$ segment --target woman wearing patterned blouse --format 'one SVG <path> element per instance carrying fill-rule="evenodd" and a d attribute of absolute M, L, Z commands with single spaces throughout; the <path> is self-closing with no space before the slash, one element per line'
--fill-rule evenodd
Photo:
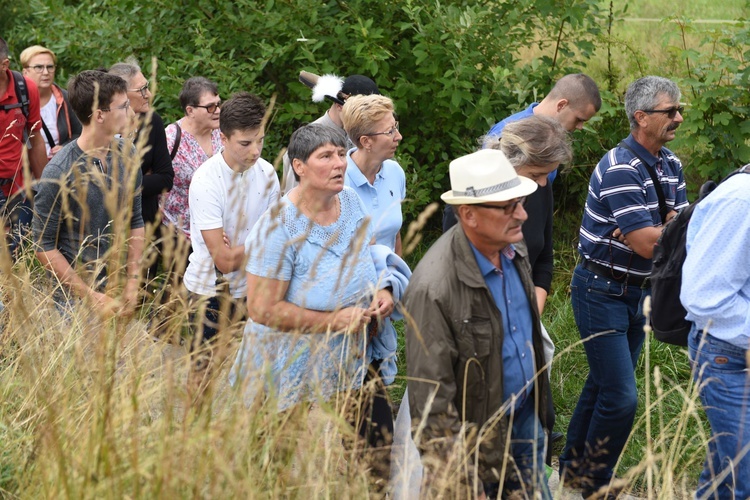
<path fill-rule="evenodd" d="M 248 321 L 241 346 L 230 375 L 231 384 L 244 383 L 245 397 L 251 400 L 261 391 L 272 398 L 280 411 L 301 402 L 315 399 L 330 400 L 336 393 L 361 386 L 366 366 L 365 346 L 367 339 L 366 327 L 376 318 L 391 315 L 394 305 L 392 293 L 386 288 L 378 290 L 376 272 L 369 246 L 372 236 L 365 209 L 355 192 L 343 186 L 346 163 L 346 139 L 340 131 L 312 123 L 299 129 L 292 136 L 288 151 L 299 184 L 257 222 L 247 240 Z"/>
<path fill-rule="evenodd" d="M 173 166 L 175 174 L 173 188 L 162 200 L 163 223 L 171 229 L 167 233 L 176 236 L 175 244 L 184 237 L 190 240 L 189 187 L 195 170 L 221 149 L 219 126 L 220 105 L 221 101 L 216 83 L 202 77 L 193 77 L 186 81 L 178 97 L 186 116 L 166 127 L 166 137 L 168 149 L 173 158 Z M 174 248 L 185 248 L 185 254 L 174 262 L 180 266 L 175 266 L 175 270 L 180 276 L 186 267 L 191 248 L 183 243 L 181 247 Z"/>

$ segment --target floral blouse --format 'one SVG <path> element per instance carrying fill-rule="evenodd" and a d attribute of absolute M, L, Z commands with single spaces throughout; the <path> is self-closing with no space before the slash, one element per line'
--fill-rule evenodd
<path fill-rule="evenodd" d="M 189 188 L 194 172 L 210 157 L 204 151 L 194 136 L 182 128 L 181 138 L 178 150 L 172 162 L 175 174 L 172 190 L 165 194 L 162 199 L 163 223 L 181 229 L 189 239 L 190 237 L 189 195 Z M 174 145 L 177 129 L 174 123 L 165 128 L 168 150 L 171 154 Z M 220 131 L 217 129 L 212 132 L 212 156 L 220 150 L 221 146 Z M 182 119 L 177 122 L 181 125 Z"/>

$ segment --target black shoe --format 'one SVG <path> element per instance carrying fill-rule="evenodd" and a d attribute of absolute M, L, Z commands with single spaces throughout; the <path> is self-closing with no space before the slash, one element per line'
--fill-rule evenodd
<path fill-rule="evenodd" d="M 550 445 L 553 445 L 562 440 L 565 436 L 563 433 L 554 431 L 550 435 Z"/>

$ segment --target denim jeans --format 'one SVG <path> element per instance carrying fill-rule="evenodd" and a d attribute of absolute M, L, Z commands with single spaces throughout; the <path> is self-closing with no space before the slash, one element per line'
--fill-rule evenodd
<path fill-rule="evenodd" d="M 637 392 L 634 372 L 645 336 L 643 328 L 645 321 L 642 311 L 642 298 L 649 293 L 638 286 L 622 284 L 596 274 L 579 265 L 574 272 L 571 284 L 571 297 L 574 316 L 587 356 L 589 372 L 569 425 L 566 444 L 560 459 L 561 470 L 570 478 L 578 479 L 586 492 L 593 492 L 609 483 L 615 466 L 630 433 L 637 408 Z"/>
<path fill-rule="evenodd" d="M 545 500 L 551 500 L 552 497 L 547 484 L 545 472 L 546 440 L 546 435 L 539 419 L 534 399 L 530 398 L 519 408 L 513 411 L 510 416 L 512 420 L 510 450 L 513 461 L 509 466 L 509 472 L 503 485 L 503 495 L 499 494 L 499 483 L 485 484 L 485 492 L 488 499 L 503 498 L 512 494 L 522 492 L 520 498 L 541 498 Z"/>
<path fill-rule="evenodd" d="M 728 499 L 745 499 L 750 497 L 750 420 L 750 378 L 746 358 L 747 350 L 716 338 L 708 334 L 704 336 L 694 327 L 689 336 L 689 353 L 694 369 L 694 376 L 700 385 L 700 398 L 711 426 L 711 439 L 708 444 L 707 456 L 703 470 L 700 476 L 697 497 L 710 493 L 709 498 Z"/>

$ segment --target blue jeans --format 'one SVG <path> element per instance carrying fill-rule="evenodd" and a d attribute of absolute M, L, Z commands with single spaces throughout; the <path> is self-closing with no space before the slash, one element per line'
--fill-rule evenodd
<path fill-rule="evenodd" d="M 689 353 L 694 369 L 694 376 L 700 385 L 700 398 L 711 426 L 711 439 L 708 444 L 707 456 L 704 467 L 699 479 L 699 486 L 695 496 L 700 497 L 708 493 L 710 498 L 727 499 L 745 499 L 750 497 L 750 380 L 746 358 L 747 350 L 716 338 L 708 334 L 704 336 L 694 327 L 689 336 Z"/>
<path fill-rule="evenodd" d="M 622 284 L 596 274 L 579 265 L 574 272 L 571 284 L 571 297 L 574 316 L 587 356 L 589 372 L 568 428 L 566 445 L 560 459 L 561 470 L 569 478 L 576 478 L 584 488 L 584 492 L 592 493 L 610 482 L 614 468 L 631 431 L 637 407 L 637 392 L 634 372 L 644 339 L 645 318 L 642 313 L 642 298 L 649 293 L 638 286 Z"/>
<path fill-rule="evenodd" d="M 503 495 L 499 495 L 499 483 L 485 484 L 485 491 L 489 499 L 504 497 L 514 492 L 523 492 L 521 498 L 537 498 L 534 493 L 540 493 L 543 500 L 551 500 L 552 497 L 547 484 L 545 472 L 546 437 L 535 406 L 534 398 L 529 398 L 521 407 L 513 411 L 510 417 L 512 421 L 510 446 L 513 463 L 508 465 L 510 472 L 506 477 L 503 487 Z"/>

